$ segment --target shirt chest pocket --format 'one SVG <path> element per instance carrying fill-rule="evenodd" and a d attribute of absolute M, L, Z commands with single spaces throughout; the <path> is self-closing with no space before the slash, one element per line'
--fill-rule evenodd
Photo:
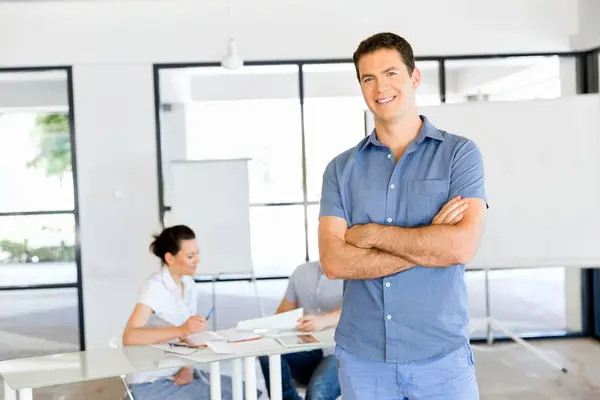
<path fill-rule="evenodd" d="M 407 190 L 407 211 L 406 218 L 407 226 L 416 226 L 429 225 L 434 217 L 448 200 L 449 190 L 449 183 L 447 179 L 425 179 L 421 180 L 416 180 L 408 181 Z"/>

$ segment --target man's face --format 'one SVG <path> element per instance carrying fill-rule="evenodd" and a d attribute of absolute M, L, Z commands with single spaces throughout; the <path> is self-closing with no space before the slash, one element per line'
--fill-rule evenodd
<path fill-rule="evenodd" d="M 367 106 L 377 119 L 387 123 L 392 123 L 401 119 L 413 109 L 415 104 L 415 92 L 420 82 L 420 73 L 416 66 L 411 77 L 398 51 L 394 49 L 380 49 L 360 57 L 358 64 L 358 68 L 360 76 L 360 87 Z"/>

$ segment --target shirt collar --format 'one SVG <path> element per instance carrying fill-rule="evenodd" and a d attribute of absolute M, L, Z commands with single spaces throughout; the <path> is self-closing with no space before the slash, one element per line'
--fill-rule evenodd
<path fill-rule="evenodd" d="M 415 137 L 415 141 L 418 145 L 422 141 L 427 137 L 440 141 L 444 141 L 444 139 L 439 129 L 438 129 L 429 121 L 427 117 L 420 115 L 422 121 L 422 125 L 416 138 Z"/>
<path fill-rule="evenodd" d="M 167 266 L 163 266 L 162 269 L 162 279 L 168 291 L 176 294 L 182 296 L 178 286 L 175 282 Z M 187 293 L 188 289 L 188 285 L 186 285 L 186 281 L 182 276 L 182 281 L 183 285 L 184 293 Z"/>
<path fill-rule="evenodd" d="M 419 144 L 427 137 L 431 138 L 436 140 L 443 141 L 444 139 L 440 131 L 429 121 L 427 117 L 420 115 L 421 121 L 422 119 L 422 124 L 416 137 L 411 143 Z M 377 138 L 375 128 L 368 137 L 362 141 L 359 145 L 359 151 L 363 150 L 370 145 L 374 145 L 378 146 L 385 147 Z"/>

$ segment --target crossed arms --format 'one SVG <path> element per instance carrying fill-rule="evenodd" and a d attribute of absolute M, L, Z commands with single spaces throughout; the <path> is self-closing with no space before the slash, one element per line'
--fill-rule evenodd
<path fill-rule="evenodd" d="M 319 243 L 320 261 L 325 274 L 331 279 L 371 279 L 386 276 L 412 268 L 416 265 L 427 267 L 445 267 L 469 262 L 477 250 L 484 225 L 485 202 L 478 198 L 453 198 L 443 207 L 433 220 L 431 225 L 414 228 L 409 228 L 375 224 L 356 225 L 349 229 L 346 220 L 340 217 L 326 216 L 320 218 L 319 227 Z"/>

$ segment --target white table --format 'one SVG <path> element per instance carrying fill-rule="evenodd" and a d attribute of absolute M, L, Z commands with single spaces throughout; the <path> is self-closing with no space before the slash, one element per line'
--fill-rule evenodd
<path fill-rule="evenodd" d="M 9 360 L 0 362 L 0 373 L 4 380 L 4 392 L 5 400 L 33 400 L 33 389 L 57 385 L 69 384 L 176 367 L 192 366 L 198 364 L 210 364 L 211 388 L 211 400 L 221 400 L 220 373 L 220 361 L 231 360 L 233 367 L 233 400 L 243 399 L 242 369 L 245 383 L 245 400 L 257 400 L 256 371 L 256 357 L 269 355 L 270 373 L 271 400 L 282 400 L 281 373 L 281 354 L 298 352 L 334 346 L 333 329 L 314 334 L 320 339 L 319 343 L 300 347 L 288 348 L 282 346 L 274 339 L 266 337 L 256 340 L 236 344 L 236 354 L 216 354 L 208 348 L 198 350 L 194 354 L 185 356 L 173 354 L 148 346 L 128 346 L 121 348 L 109 348 L 37 357 Z"/>

